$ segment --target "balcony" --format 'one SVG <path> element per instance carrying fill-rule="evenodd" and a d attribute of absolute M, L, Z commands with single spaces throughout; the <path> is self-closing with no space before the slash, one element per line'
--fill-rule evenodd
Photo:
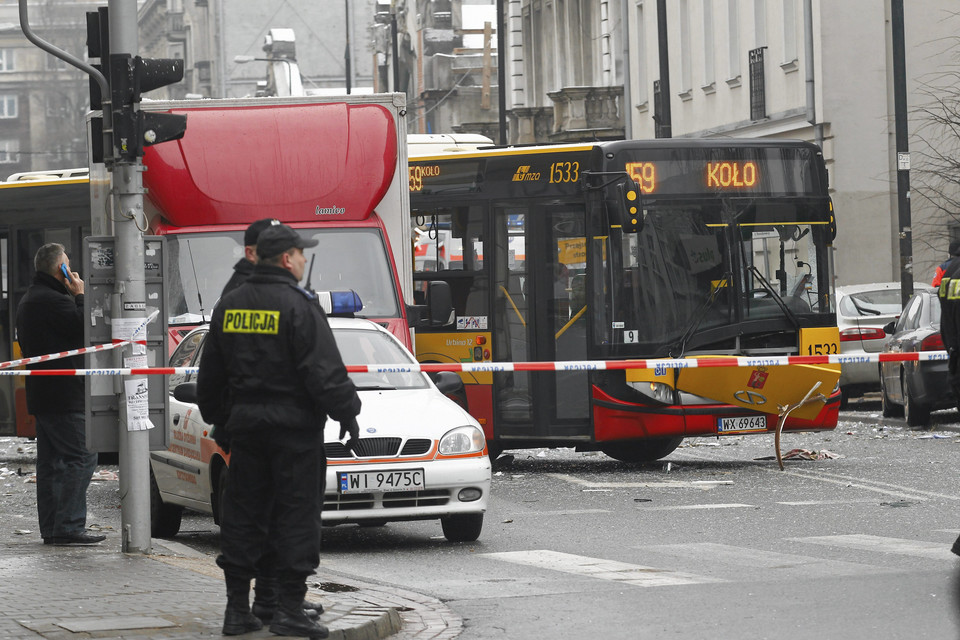
<path fill-rule="evenodd" d="M 554 104 L 554 115 L 553 130 L 548 139 L 553 142 L 573 142 L 587 140 L 624 139 L 625 127 L 623 115 L 623 86 L 613 87 L 569 87 L 547 94 Z"/>

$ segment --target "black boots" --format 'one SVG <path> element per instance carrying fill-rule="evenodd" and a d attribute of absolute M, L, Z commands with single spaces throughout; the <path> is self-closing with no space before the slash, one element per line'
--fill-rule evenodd
<path fill-rule="evenodd" d="M 254 590 L 255 595 L 252 607 L 252 613 L 265 624 L 270 622 L 278 606 L 279 600 L 278 580 L 274 577 L 258 576 L 255 581 Z"/>
<path fill-rule="evenodd" d="M 326 627 L 312 620 L 303 609 L 304 597 L 306 590 L 305 584 L 301 581 L 297 583 L 284 583 L 280 585 L 279 604 L 271 620 L 269 629 L 272 634 L 315 639 L 328 638 L 329 632 Z"/>
<path fill-rule="evenodd" d="M 225 613 L 222 634 L 227 636 L 240 635 L 262 629 L 263 625 L 259 619 L 250 612 L 249 603 L 249 581 L 227 578 L 227 605 Z"/>
<path fill-rule="evenodd" d="M 278 581 L 275 577 L 257 576 L 254 588 L 255 595 L 251 612 L 265 624 L 270 623 L 279 603 L 279 588 Z M 303 600 L 301 607 L 309 618 L 314 619 L 318 618 L 323 611 L 323 605 Z"/>

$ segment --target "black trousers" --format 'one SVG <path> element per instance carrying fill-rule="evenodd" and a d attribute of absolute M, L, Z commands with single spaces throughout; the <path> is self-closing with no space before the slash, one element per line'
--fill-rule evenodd
<path fill-rule="evenodd" d="M 229 477 L 221 526 L 221 555 L 216 559 L 226 576 L 247 580 L 256 577 L 258 564 L 265 549 L 269 549 L 276 576 L 281 583 L 300 581 L 313 574 L 319 563 L 317 520 L 317 488 L 325 468 L 322 445 L 322 435 L 314 431 L 286 429 L 276 429 L 269 433 L 236 434 L 232 437 Z"/>

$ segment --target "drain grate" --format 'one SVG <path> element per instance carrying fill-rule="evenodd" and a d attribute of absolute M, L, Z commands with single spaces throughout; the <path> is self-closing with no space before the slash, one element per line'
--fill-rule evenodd
<path fill-rule="evenodd" d="M 331 582 L 323 582 L 316 586 L 318 586 L 320 590 L 330 593 L 346 593 L 359 591 L 359 588 L 343 584 Z"/>

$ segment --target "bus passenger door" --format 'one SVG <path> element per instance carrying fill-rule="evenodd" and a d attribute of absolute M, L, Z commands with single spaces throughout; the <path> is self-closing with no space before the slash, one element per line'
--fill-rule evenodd
<path fill-rule="evenodd" d="M 585 254 L 584 208 L 576 205 L 553 204 L 549 207 L 528 208 L 521 203 L 494 207 L 495 270 L 496 288 L 494 311 L 497 350 L 495 361 L 546 361 L 585 360 L 587 315 L 583 290 L 586 261 Z M 509 448 L 509 440 L 588 440 L 591 434 L 588 373 L 584 371 L 517 372 L 495 375 L 496 434 L 504 448 Z"/>

